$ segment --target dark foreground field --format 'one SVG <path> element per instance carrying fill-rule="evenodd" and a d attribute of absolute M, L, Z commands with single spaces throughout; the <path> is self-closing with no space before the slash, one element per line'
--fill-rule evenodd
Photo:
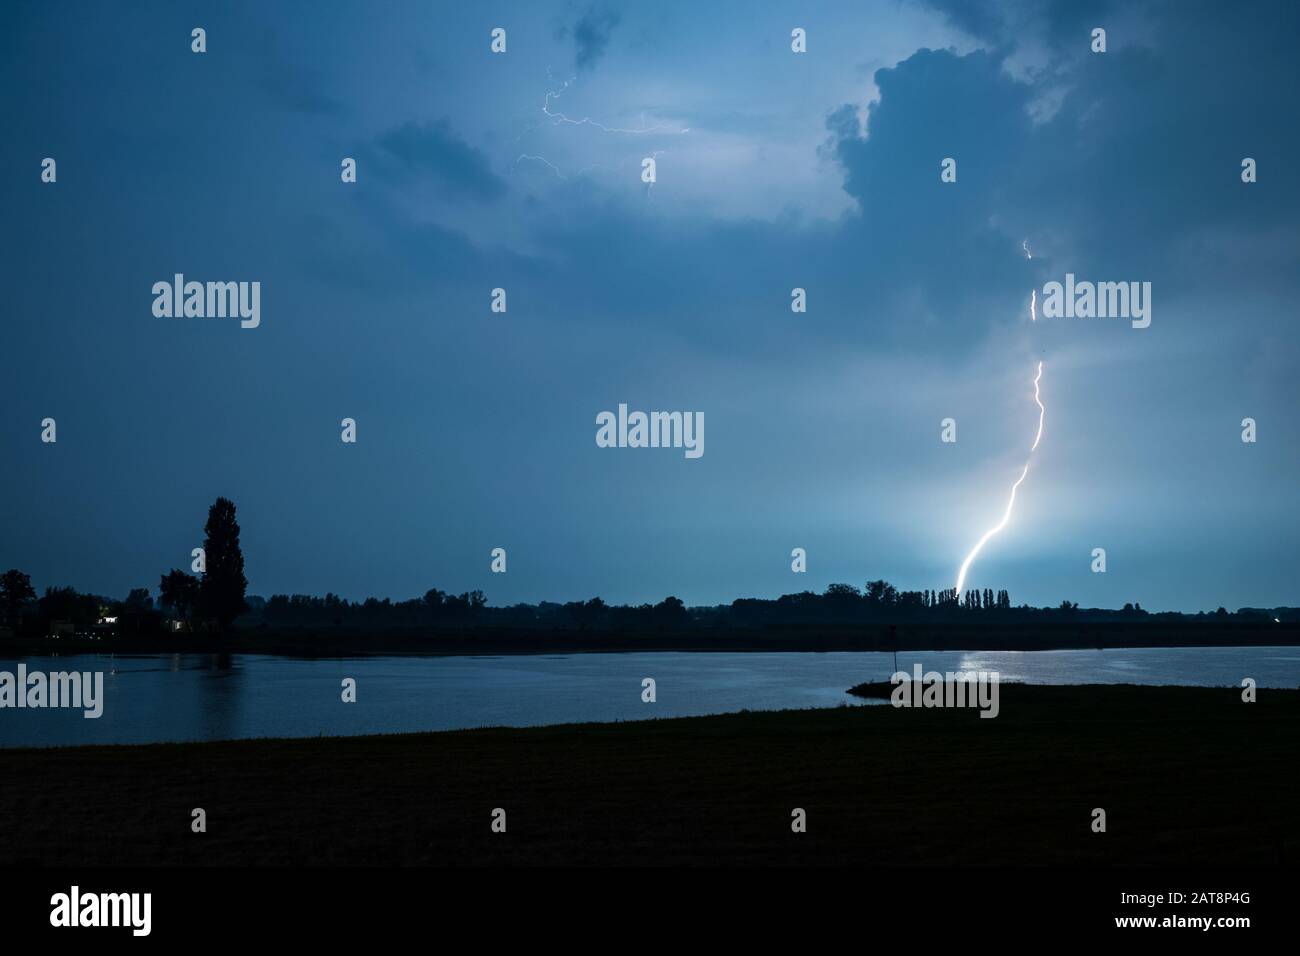
<path fill-rule="evenodd" d="M 1152 863 L 1269 864 L 1300 861 L 1300 691 L 1260 691 L 1258 703 L 1244 704 L 1235 689 L 1003 686 L 1000 717 L 982 720 L 972 711 L 900 710 L 883 706 L 610 724 L 393 736 L 14 751 L 0 751 L 0 865 L 267 864 L 935 864 Z M 496 806 L 507 810 L 507 833 L 492 834 L 489 815 Z M 208 833 L 190 832 L 191 809 L 207 810 Z M 807 810 L 807 834 L 791 833 L 791 809 Z M 1107 833 L 1089 829 L 1094 807 L 1107 810 Z"/>

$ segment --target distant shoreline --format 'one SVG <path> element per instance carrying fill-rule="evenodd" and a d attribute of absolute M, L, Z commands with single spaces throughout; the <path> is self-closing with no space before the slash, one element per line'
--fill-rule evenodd
<path fill-rule="evenodd" d="M 172 635 L 144 638 L 11 638 L 0 642 L 0 658 L 91 653 L 154 654 L 183 653 L 237 653 L 295 657 L 558 654 L 640 652 L 1020 651 L 1174 647 L 1300 647 L 1300 622 L 1212 621 L 1165 622 L 1033 622 L 990 625 L 951 622 L 757 628 L 702 628 L 638 632 L 565 629 L 469 628 L 463 630 L 422 628 L 380 631 L 264 629 L 236 632 L 230 635 Z"/>

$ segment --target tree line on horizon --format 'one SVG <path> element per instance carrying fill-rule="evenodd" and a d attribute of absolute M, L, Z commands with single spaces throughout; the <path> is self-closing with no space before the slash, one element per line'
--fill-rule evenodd
<path fill-rule="evenodd" d="M 1083 609 L 1067 599 L 1055 607 L 1012 606 L 1008 590 L 969 589 L 959 597 L 955 589 L 903 591 L 882 579 L 867 581 L 862 589 L 846 583 L 831 583 L 823 593 L 804 591 L 773 598 L 741 598 L 724 605 L 689 607 L 673 595 L 655 604 L 609 605 L 602 599 L 489 607 L 480 589 L 456 595 L 432 587 L 423 596 L 400 601 L 372 598 L 354 602 L 331 593 L 321 596 L 276 594 L 267 599 L 248 595 L 235 504 L 222 496 L 211 505 L 204 528 L 203 569 L 198 575 L 172 568 L 160 578 L 156 603 L 148 588 L 134 588 L 120 601 L 63 587 L 48 587 L 39 599 L 27 574 L 13 568 L 0 576 L 0 624 L 17 633 L 42 636 L 70 626 L 75 633 L 111 632 L 135 637 L 172 632 L 223 634 L 233 629 L 249 631 L 295 628 L 541 627 L 585 630 L 668 629 L 695 627 L 756 627 L 813 624 L 842 625 L 915 620 L 1077 619 L 1086 621 L 1217 618 L 1267 619 L 1284 615 L 1288 621 L 1300 619 L 1296 609 L 1243 608 L 1234 613 L 1221 607 L 1214 613 L 1148 612 L 1135 602 L 1118 609 Z"/>
<path fill-rule="evenodd" d="M 73 634 L 119 633 L 136 637 L 161 633 L 169 620 L 178 626 L 172 629 L 224 633 L 247 608 L 245 594 L 247 585 L 235 505 L 228 498 L 218 497 L 210 508 L 204 528 L 204 571 L 197 576 L 175 568 L 160 577 L 157 604 L 147 588 L 133 588 L 122 601 L 78 591 L 71 587 L 48 587 L 39 599 L 28 575 L 14 568 L 0 576 L 0 622 L 17 633 L 59 634 L 65 624 Z"/>

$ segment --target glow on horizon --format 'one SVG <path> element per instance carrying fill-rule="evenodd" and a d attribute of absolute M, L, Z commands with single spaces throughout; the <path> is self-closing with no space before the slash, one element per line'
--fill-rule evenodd
<path fill-rule="evenodd" d="M 1004 514 L 1000 522 L 985 533 L 966 557 L 959 570 L 956 583 L 956 597 L 960 601 L 969 567 L 987 542 L 1007 525 L 1011 516 L 1018 489 L 1027 475 L 1030 459 L 1027 458 L 1021 474 L 1012 486 L 1008 503 Z M 1043 362 L 1039 361 L 1037 369 L 1037 373 L 1034 379 L 1034 398 L 1040 410 L 1037 432 L 1030 450 L 1030 458 L 1039 445 L 1043 432 L 1045 413 L 1045 407 L 1041 401 L 1039 385 L 1041 379 Z"/>

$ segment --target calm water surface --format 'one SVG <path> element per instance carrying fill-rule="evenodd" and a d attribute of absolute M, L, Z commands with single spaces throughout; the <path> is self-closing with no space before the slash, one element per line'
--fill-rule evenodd
<path fill-rule="evenodd" d="M 613 721 L 756 710 L 866 704 L 844 693 L 848 687 L 867 680 L 887 680 L 894 666 L 888 653 L 691 653 L 661 652 L 483 657 L 372 657 L 308 660 L 259 655 L 177 655 L 32 657 L 23 659 L 29 671 L 103 671 L 105 703 L 100 719 L 84 719 L 79 710 L 0 709 L 0 747 L 208 740 L 277 736 L 343 735 L 441 730 L 494 725 L 526 726 L 584 721 Z M 899 667 L 942 671 L 997 670 L 1004 680 L 1037 683 L 1115 683 L 1229 686 L 1250 675 L 1262 687 L 1300 687 L 1300 647 L 1174 648 L 1015 652 L 926 652 L 898 655 Z M 340 702 L 341 681 L 348 676 L 358 681 L 357 703 Z M 649 676 L 657 682 L 657 703 L 641 703 L 641 680 Z M 15 672 L 18 660 L 0 657 L 0 670 Z"/>

